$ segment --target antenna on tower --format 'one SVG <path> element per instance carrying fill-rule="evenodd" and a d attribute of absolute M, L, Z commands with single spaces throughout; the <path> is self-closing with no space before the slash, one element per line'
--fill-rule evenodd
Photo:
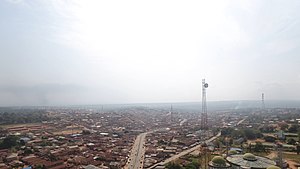
<path fill-rule="evenodd" d="M 206 88 L 208 88 L 208 84 L 205 81 L 205 79 L 202 79 L 202 107 L 201 122 L 201 128 L 203 129 L 207 129 L 208 127 L 207 112 L 206 96 Z"/>
<path fill-rule="evenodd" d="M 262 93 L 262 110 L 266 109 L 265 108 L 264 95 L 264 93 Z"/>

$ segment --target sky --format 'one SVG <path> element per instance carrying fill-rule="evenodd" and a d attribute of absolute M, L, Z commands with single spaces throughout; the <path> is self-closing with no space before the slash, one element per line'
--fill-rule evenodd
<path fill-rule="evenodd" d="M 202 82 L 203 77 L 209 85 L 207 92 L 207 101 L 240 100 L 261 100 L 261 93 L 265 93 L 265 100 L 300 100 L 300 1 L 296 0 L 222 0 L 192 1 L 162 0 L 140 1 L 56 0 L 1 0 L 0 8 L 0 106 L 107 104 L 130 103 L 189 102 L 201 102 Z"/>

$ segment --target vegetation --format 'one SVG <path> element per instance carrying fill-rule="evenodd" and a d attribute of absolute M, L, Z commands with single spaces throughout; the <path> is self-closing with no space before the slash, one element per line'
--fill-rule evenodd
<path fill-rule="evenodd" d="M 257 138 L 261 138 L 263 136 L 261 132 L 259 130 L 247 128 L 245 129 L 236 130 L 232 128 L 225 128 L 227 129 L 223 129 L 221 132 L 223 136 L 228 136 L 232 138 L 237 139 L 242 137 L 246 139 L 253 140 Z"/>
<path fill-rule="evenodd" d="M 272 136 L 264 136 L 264 138 L 266 142 L 270 142 L 274 143 L 276 140 L 276 138 Z"/>
<path fill-rule="evenodd" d="M 43 165 L 38 165 L 34 168 L 39 169 L 45 169 L 47 168 Z"/>
<path fill-rule="evenodd" d="M 181 162 L 171 162 L 165 165 L 166 168 L 169 169 L 197 169 L 201 168 L 200 163 L 200 161 L 204 161 L 203 156 L 198 156 L 190 155 L 186 156 L 185 156 L 181 159 L 185 161 L 186 162 L 182 165 L 184 166 L 180 165 Z"/>
<path fill-rule="evenodd" d="M 180 164 L 172 162 L 171 162 L 167 164 L 166 163 L 166 168 L 169 169 L 183 169 L 183 168 Z"/>
<path fill-rule="evenodd" d="M 295 145 L 296 144 L 296 140 L 292 138 L 290 138 L 287 140 L 287 144 Z"/>
<path fill-rule="evenodd" d="M 196 161 L 198 160 L 193 160 L 193 161 L 184 166 L 181 166 L 180 164 L 172 162 L 168 163 L 166 166 L 167 169 L 198 169 L 200 166 L 199 162 Z"/>
<path fill-rule="evenodd" d="M 294 124 L 292 125 L 288 128 L 288 132 L 293 133 L 298 133 L 296 132 L 300 131 L 299 129 L 299 125 L 298 124 Z"/>
<path fill-rule="evenodd" d="M 45 111 L 37 110 L 13 110 L 8 111 L 0 112 L 0 125 L 12 124 L 31 123 L 36 123 L 40 122 L 45 121 L 48 119 L 47 114 Z"/>
<path fill-rule="evenodd" d="M 276 127 L 271 125 L 266 125 L 258 129 L 263 133 L 274 133 L 276 131 Z"/>
<path fill-rule="evenodd" d="M 256 143 L 253 150 L 255 151 L 253 152 L 266 152 L 265 146 L 260 142 L 256 142 Z"/>
<path fill-rule="evenodd" d="M 10 136 L 5 137 L 2 141 L 1 143 L 0 141 L 0 149 L 8 149 L 16 146 L 19 145 L 19 138 L 16 136 L 8 135 Z"/>
<path fill-rule="evenodd" d="M 188 169 L 198 169 L 200 166 L 199 162 L 196 160 L 194 160 L 190 163 L 188 164 L 183 168 Z"/>
<path fill-rule="evenodd" d="M 243 130 L 244 134 L 244 135 L 247 139 L 252 140 L 257 138 L 261 138 L 263 136 L 261 132 L 257 130 L 251 129 L 245 129 Z"/>

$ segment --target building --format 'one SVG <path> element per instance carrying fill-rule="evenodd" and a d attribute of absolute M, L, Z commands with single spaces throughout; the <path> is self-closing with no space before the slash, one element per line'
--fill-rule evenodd
<path fill-rule="evenodd" d="M 215 156 L 209 163 L 208 165 L 208 169 L 230 169 L 231 167 L 229 163 L 227 162 L 226 161 L 223 157 L 219 156 Z"/>
<path fill-rule="evenodd" d="M 231 155 L 226 158 L 226 159 L 230 164 L 232 167 L 232 169 L 268 169 L 268 167 L 275 166 L 276 164 L 275 162 L 269 159 L 264 157 L 256 156 L 250 153 L 247 153 L 243 155 Z"/>
<path fill-rule="evenodd" d="M 280 167 L 275 166 L 271 166 L 266 169 L 280 169 Z"/>

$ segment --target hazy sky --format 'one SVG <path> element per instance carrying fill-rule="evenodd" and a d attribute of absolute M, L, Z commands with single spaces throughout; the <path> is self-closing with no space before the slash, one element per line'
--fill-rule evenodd
<path fill-rule="evenodd" d="M 300 100 L 300 0 L 252 0 L 187 1 L 163 0 L 139 1 L 59 0 L 1 0 L 0 8 L 0 106 L 23 105 L 49 105 L 82 104 L 161 102 L 178 102 L 201 101 L 201 89 L 202 77 L 209 83 L 207 100 L 259 100 L 263 91 L 266 99 L 279 99 Z"/>

